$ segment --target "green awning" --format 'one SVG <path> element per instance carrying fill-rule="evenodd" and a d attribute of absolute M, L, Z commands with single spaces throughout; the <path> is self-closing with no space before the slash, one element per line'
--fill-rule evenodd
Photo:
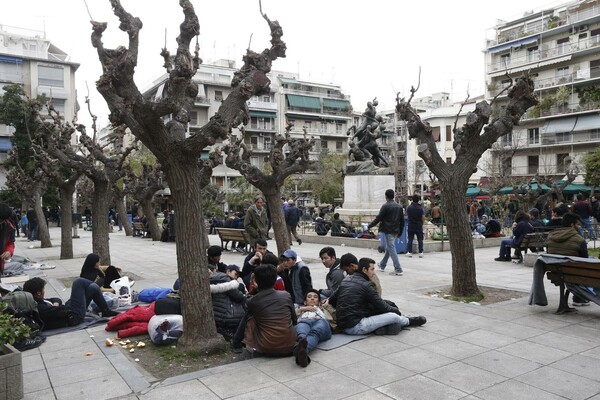
<path fill-rule="evenodd" d="M 200 158 L 200 160 L 205 161 L 209 160 L 209 155 L 210 155 L 209 151 L 202 151 Z"/>
<path fill-rule="evenodd" d="M 343 110 L 347 110 L 351 107 L 348 101 L 335 99 L 324 98 L 323 101 L 323 106 L 325 107 L 339 109 Z"/>
<path fill-rule="evenodd" d="M 529 185 L 523 184 L 517 186 L 517 192 L 522 194 L 529 190 L 537 191 L 539 187 L 537 181 L 532 181 Z M 514 186 L 508 186 L 500 189 L 495 193 L 502 195 L 507 194 L 514 194 Z M 548 192 L 551 189 L 545 184 L 541 184 L 541 191 L 544 193 Z"/>
<path fill-rule="evenodd" d="M 288 102 L 289 106 L 294 107 L 313 109 L 320 110 L 321 106 L 319 98 L 306 96 L 292 95 L 287 95 Z"/>
<path fill-rule="evenodd" d="M 276 118 L 276 113 L 267 112 L 259 111 L 250 111 L 249 113 L 251 117 L 266 118 Z"/>
<path fill-rule="evenodd" d="M 469 187 L 466 192 L 466 196 L 469 197 L 474 197 L 479 195 L 481 191 L 481 189 L 477 187 Z"/>
<path fill-rule="evenodd" d="M 299 84 L 299 82 L 297 80 L 289 78 L 279 77 L 280 82 L 284 84 Z"/>
<path fill-rule="evenodd" d="M 571 183 L 572 184 L 570 184 L 563 188 L 562 193 L 565 194 L 579 194 L 577 193 L 589 194 L 591 191 L 592 187 L 587 185 Z M 555 182 L 557 186 L 564 186 L 565 181 L 560 180 L 562 181 Z"/>

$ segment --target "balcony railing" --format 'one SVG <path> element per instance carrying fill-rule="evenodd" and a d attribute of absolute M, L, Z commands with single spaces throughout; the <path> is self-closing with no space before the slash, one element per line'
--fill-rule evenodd
<path fill-rule="evenodd" d="M 522 116 L 521 120 L 525 120 L 534 119 L 542 117 L 547 117 L 554 116 L 577 113 L 595 110 L 600 109 L 600 102 L 589 102 L 587 103 L 570 103 L 565 105 L 559 106 L 553 106 L 549 109 L 545 110 L 540 110 L 539 115 L 535 115 L 533 111 L 531 110 Z"/>

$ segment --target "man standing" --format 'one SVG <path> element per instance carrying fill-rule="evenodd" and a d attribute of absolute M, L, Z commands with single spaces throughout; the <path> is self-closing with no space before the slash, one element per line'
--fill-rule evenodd
<path fill-rule="evenodd" d="M 292 244 L 292 234 L 300 246 L 302 242 L 298 235 L 296 229 L 300 220 L 302 213 L 296 206 L 294 201 L 290 199 L 288 202 L 288 207 L 284 211 L 285 220 L 289 237 L 289 241 L 290 247 Z"/>
<path fill-rule="evenodd" d="M 385 191 L 386 203 L 382 206 L 378 215 L 367 227 L 370 229 L 379 223 L 379 232 L 384 236 L 384 240 L 386 244 L 385 252 L 384 256 L 379 265 L 381 271 L 385 270 L 388 258 L 392 259 L 394 270 L 391 274 L 401 276 L 403 273 L 396 251 L 395 242 L 396 238 L 402 234 L 404 223 L 404 214 L 403 209 L 394 199 L 395 195 L 394 190 L 390 189 Z"/>
<path fill-rule="evenodd" d="M 244 228 L 250 238 L 250 245 L 254 248 L 258 239 L 267 239 L 267 232 L 268 222 L 266 209 L 264 206 L 264 198 L 260 195 L 255 197 L 255 201 L 253 205 L 248 208 L 244 220 Z"/>
<path fill-rule="evenodd" d="M 595 240 L 595 233 L 593 227 L 593 214 L 591 205 L 586 201 L 584 199 L 582 193 L 576 195 L 577 201 L 572 207 L 572 211 L 577 214 L 580 218 L 582 227 L 588 231 L 589 237 L 591 240 Z M 579 233 L 583 235 L 583 229 L 580 229 Z"/>
<path fill-rule="evenodd" d="M 412 195 L 412 203 L 407 208 L 408 225 L 407 229 L 408 233 L 407 248 L 407 256 L 412 258 L 413 241 L 414 235 L 417 235 L 419 258 L 423 258 L 423 221 L 425 214 L 423 207 L 419 203 L 419 195 Z"/>

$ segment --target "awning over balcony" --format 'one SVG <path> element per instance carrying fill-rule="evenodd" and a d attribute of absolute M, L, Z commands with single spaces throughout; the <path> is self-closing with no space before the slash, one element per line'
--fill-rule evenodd
<path fill-rule="evenodd" d="M 14 63 L 21 64 L 23 63 L 23 59 L 19 58 L 12 57 L 6 56 L 0 56 L 0 62 Z"/>
<path fill-rule="evenodd" d="M 323 101 L 323 106 L 325 107 L 339 109 L 344 110 L 348 110 L 350 106 L 349 102 L 344 100 L 332 99 L 324 98 Z"/>
<path fill-rule="evenodd" d="M 577 118 L 577 122 L 573 130 L 576 131 L 586 131 L 594 129 L 600 129 L 600 115 L 596 114 L 591 115 L 582 115 Z"/>
<path fill-rule="evenodd" d="M 515 41 L 507 42 L 497 46 L 490 48 L 488 51 L 493 54 L 506 50 L 510 49 L 512 47 L 517 47 L 537 42 L 539 39 L 539 35 L 529 37 L 525 38 Z"/>
<path fill-rule="evenodd" d="M 315 109 L 320 110 L 321 107 L 319 98 L 306 96 L 292 95 L 287 95 L 288 104 L 292 107 L 299 107 L 304 108 Z"/>
<path fill-rule="evenodd" d="M 550 65 L 562 62 L 571 60 L 572 56 L 573 55 L 568 55 L 566 56 L 560 57 L 547 60 L 539 62 L 537 65 L 539 67 Z"/>
<path fill-rule="evenodd" d="M 251 110 L 249 113 L 251 117 L 264 118 L 276 118 L 276 113 L 274 112 L 254 111 Z"/>
<path fill-rule="evenodd" d="M 577 118 L 575 117 L 568 117 L 570 118 L 565 118 L 547 121 L 545 125 L 543 126 L 541 131 L 542 135 L 546 134 L 567 133 L 573 131 Z"/>

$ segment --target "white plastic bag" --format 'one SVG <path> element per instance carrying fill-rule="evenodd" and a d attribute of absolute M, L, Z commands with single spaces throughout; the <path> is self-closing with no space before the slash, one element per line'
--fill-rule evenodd
<path fill-rule="evenodd" d="M 149 320 L 148 327 L 148 333 L 153 343 L 158 344 L 166 345 L 174 343 L 183 333 L 183 318 L 181 315 L 173 314 L 167 314 L 165 315 L 155 315 Z"/>
<path fill-rule="evenodd" d="M 118 306 L 120 307 L 132 304 L 131 295 L 131 283 L 128 278 L 129 277 L 125 276 L 118 279 L 114 280 L 110 283 L 110 287 L 115 290 L 115 292 L 118 297 Z"/>

